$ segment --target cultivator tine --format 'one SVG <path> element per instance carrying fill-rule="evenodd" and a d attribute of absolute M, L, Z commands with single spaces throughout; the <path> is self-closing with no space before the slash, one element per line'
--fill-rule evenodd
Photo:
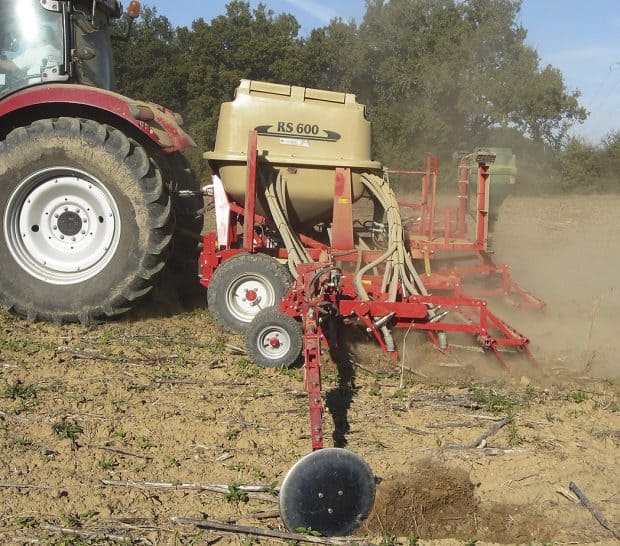
<path fill-rule="evenodd" d="M 505 296 L 506 300 L 517 309 L 521 309 L 542 310 L 546 307 L 546 303 L 535 295 L 522 287 L 512 279 L 510 281 L 510 291 Z M 512 293 L 516 294 L 517 298 L 513 298 Z"/>
<path fill-rule="evenodd" d="M 498 345 L 495 343 L 491 343 L 490 348 L 493 352 L 495 356 L 500 363 L 506 370 L 506 371 L 510 373 L 511 369 L 506 360 L 503 356 L 498 350 L 496 345 Z"/>

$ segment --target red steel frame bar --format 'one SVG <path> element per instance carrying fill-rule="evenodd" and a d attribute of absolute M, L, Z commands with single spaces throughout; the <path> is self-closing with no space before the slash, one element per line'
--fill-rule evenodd
<path fill-rule="evenodd" d="M 469 167 L 466 158 L 462 158 L 459 169 L 459 191 L 458 200 L 459 198 L 457 217 L 457 231 L 455 235 L 458 237 L 464 237 L 466 232 L 466 218 L 468 199 Z"/>
<path fill-rule="evenodd" d="M 437 190 L 437 179 L 438 159 L 429 157 L 427 160 L 427 171 L 429 171 L 431 182 L 431 198 L 429 218 L 429 240 L 433 242 L 434 236 L 434 230 L 436 206 Z M 429 169 L 431 160 L 433 163 L 433 168 Z"/>
<path fill-rule="evenodd" d="M 243 249 L 248 252 L 253 252 L 254 248 L 254 232 L 256 197 L 256 183 L 257 161 L 257 132 L 253 130 L 249 132 L 247 155 L 248 161 L 245 200 L 245 204 L 243 212 L 244 218 Z"/>
<path fill-rule="evenodd" d="M 311 442 L 313 451 L 323 448 L 323 413 L 324 411 L 321 392 L 322 388 L 320 369 L 321 365 L 320 358 L 320 350 L 321 337 L 317 330 L 317 324 L 315 318 L 317 311 L 311 308 L 306 314 L 306 319 L 304 323 L 303 349 L 304 353 L 304 367 L 305 373 L 304 388 L 308 394 L 308 403 L 311 432 Z"/>

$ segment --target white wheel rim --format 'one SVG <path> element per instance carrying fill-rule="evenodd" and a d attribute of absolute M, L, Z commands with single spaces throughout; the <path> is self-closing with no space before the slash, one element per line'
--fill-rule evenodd
<path fill-rule="evenodd" d="M 115 253 L 120 239 L 121 227 L 120 215 L 115 200 L 105 186 L 97 179 L 80 170 L 56 167 L 34 173 L 19 183 L 8 200 L 4 216 L 4 232 L 8 249 L 19 266 L 30 275 L 49 284 L 68 285 L 79 283 L 92 278 L 105 268 Z"/>
<path fill-rule="evenodd" d="M 291 345 L 291 338 L 287 331 L 281 327 L 276 325 L 272 325 L 264 328 L 260 331 L 257 337 L 257 349 L 260 354 L 267 359 L 276 361 L 284 357 L 290 351 Z"/>
<path fill-rule="evenodd" d="M 228 309 L 234 318 L 242 322 L 251 322 L 258 312 L 265 308 L 275 305 L 275 292 L 272 283 L 264 276 L 254 273 L 249 273 L 237 277 L 229 286 L 226 295 L 226 302 Z"/>

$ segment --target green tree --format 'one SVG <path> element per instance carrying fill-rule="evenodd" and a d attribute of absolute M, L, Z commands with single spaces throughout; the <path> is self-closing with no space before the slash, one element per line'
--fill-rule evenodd
<path fill-rule="evenodd" d="M 449 158 L 455 150 L 471 150 L 475 145 L 493 143 L 494 137 L 513 135 L 524 149 L 534 150 L 527 143 L 537 144 L 543 161 L 566 145 L 565 168 L 574 173 L 569 166 L 577 149 L 567 136 L 572 125 L 585 119 L 586 111 L 578 104 L 579 92 L 567 90 L 559 70 L 551 66 L 541 67 L 537 52 L 526 43 L 527 31 L 517 22 L 520 0 L 367 0 L 366 14 L 360 25 L 337 18 L 303 38 L 299 37 L 299 24 L 291 14 L 275 15 L 262 4 L 252 10 L 248 1 L 233 0 L 226 5 L 226 13 L 208 22 L 198 18 L 190 28 L 175 28 L 152 8 L 145 8 L 128 42 L 117 42 L 114 52 L 120 92 L 142 98 L 153 100 L 181 112 L 199 147 L 190 153 L 195 168 L 206 174 L 202 152 L 213 147 L 221 102 L 229 101 L 240 79 L 247 78 L 352 92 L 367 106 L 374 126 L 374 156 L 391 166 L 411 165 L 414 159 L 423 159 L 427 152 Z M 617 168 L 617 136 L 610 135 L 610 142 L 594 155 Z"/>
<path fill-rule="evenodd" d="M 537 53 L 525 43 L 527 31 L 516 22 L 521 2 L 514 0 L 369 0 L 363 22 L 359 28 L 336 21 L 324 28 L 313 31 L 307 44 L 315 58 L 320 60 L 315 71 L 322 74 L 321 83 L 355 92 L 370 108 L 374 124 L 375 150 L 378 157 L 391 164 L 407 162 L 410 157 L 432 152 L 448 155 L 455 149 L 469 149 L 482 142 L 497 128 L 515 128 L 532 139 L 557 148 L 566 141 L 567 131 L 574 122 L 584 120 L 587 112 L 578 105 L 578 93 L 566 91 L 560 72 L 552 67 L 540 68 Z"/>
<path fill-rule="evenodd" d="M 607 181 L 607 190 L 620 191 L 620 130 L 609 132 L 602 140 L 601 161 L 603 165 L 604 176 Z"/>
<path fill-rule="evenodd" d="M 338 17 L 325 27 L 313 29 L 304 44 L 303 49 L 304 74 L 302 84 L 317 88 L 344 91 L 355 90 L 359 92 L 364 89 L 364 83 L 367 72 L 359 35 L 358 28 L 354 21 L 345 22 Z"/>
<path fill-rule="evenodd" d="M 185 111 L 185 117 L 200 148 L 204 149 L 213 147 L 220 104 L 230 99 L 240 79 L 258 79 L 277 82 L 296 83 L 301 81 L 303 72 L 301 50 L 302 42 L 298 39 L 299 25 L 293 15 L 283 14 L 276 16 L 262 4 L 252 11 L 248 2 L 234 0 L 226 6 L 226 14 L 215 18 L 209 24 L 201 18 L 193 22 L 191 30 L 183 29 L 179 31 L 179 39 L 184 51 L 182 66 L 187 78 L 188 99 Z"/>
<path fill-rule="evenodd" d="M 601 180 L 603 172 L 602 164 L 600 155 L 595 146 L 582 139 L 576 138 L 572 138 L 559 155 L 561 170 L 561 186 L 563 190 L 580 192 L 589 191 L 594 187 L 597 182 Z"/>
<path fill-rule="evenodd" d="M 113 51 L 117 89 L 129 96 L 156 102 L 177 111 L 181 110 L 187 99 L 186 78 L 180 66 L 181 50 L 176 31 L 165 16 L 159 16 L 154 8 L 145 7 L 139 20 L 133 24 L 127 39 L 118 39 L 114 41 Z M 117 25 L 116 34 L 127 33 L 128 21 L 125 17 Z"/>

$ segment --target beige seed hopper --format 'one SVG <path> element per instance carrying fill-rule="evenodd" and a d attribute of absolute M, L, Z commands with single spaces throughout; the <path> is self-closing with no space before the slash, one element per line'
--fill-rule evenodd
<path fill-rule="evenodd" d="M 356 102 L 355 95 L 265 82 L 243 80 L 237 90 L 233 102 L 222 103 L 214 151 L 204 154 L 214 172 L 218 172 L 225 189 L 232 198 L 243 206 L 246 181 L 248 132 L 255 129 L 258 133 L 259 181 L 271 182 L 281 175 L 286 185 L 287 205 L 290 220 L 293 225 L 310 225 L 330 217 L 334 199 L 335 169 L 341 167 L 351 168 L 352 177 L 352 196 L 354 201 L 364 193 L 359 174 L 381 168 L 381 164 L 370 160 L 371 134 L 370 125 L 365 116 L 365 107 Z M 266 206 L 259 193 L 257 210 L 264 213 Z"/>

